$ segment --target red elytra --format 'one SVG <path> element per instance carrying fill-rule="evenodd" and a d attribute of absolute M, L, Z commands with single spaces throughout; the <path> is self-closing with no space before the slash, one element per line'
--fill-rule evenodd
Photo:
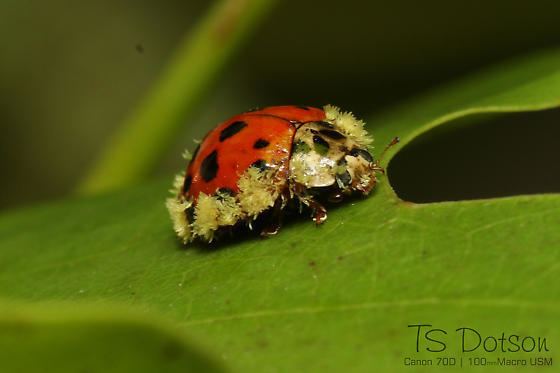
<path fill-rule="evenodd" d="M 208 133 L 200 144 L 187 168 L 182 194 L 196 201 L 200 192 L 210 195 L 221 189 L 235 193 L 239 191 L 237 183 L 241 174 L 253 165 L 264 164 L 273 165 L 287 172 L 287 166 L 292 148 L 293 139 L 297 126 L 304 122 L 321 121 L 325 119 L 325 112 L 321 109 L 304 106 L 274 106 L 237 115 L 224 122 Z"/>

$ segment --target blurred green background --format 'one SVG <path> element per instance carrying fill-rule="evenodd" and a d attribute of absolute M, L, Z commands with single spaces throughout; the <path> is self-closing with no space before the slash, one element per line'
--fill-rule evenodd
<path fill-rule="evenodd" d="M 505 0 L 457 2 L 430 0 L 414 4 L 408 1 L 324 1 L 320 2 L 281 0 L 223 71 L 182 134 L 178 137 L 153 175 L 167 176 L 184 166 L 179 155 L 184 147 L 192 147 L 192 138 L 199 138 L 211 127 L 232 114 L 257 106 L 294 103 L 312 105 L 335 104 L 366 118 L 419 93 L 497 62 L 560 44 L 558 21 L 560 2 L 549 0 L 534 2 Z M 117 1 L 75 2 L 56 0 L 48 2 L 4 0 L 0 4 L 0 122 L 2 133 L 0 138 L 2 181 L 0 192 L 0 209 L 68 195 L 88 171 L 111 134 L 146 94 L 183 37 L 207 9 L 210 1 Z M 538 149 L 550 149 L 554 144 L 547 125 L 535 125 L 535 149 L 520 149 L 518 153 L 529 160 L 528 167 L 538 162 L 539 157 L 553 157 L 551 152 L 538 153 Z M 517 131 L 500 130 L 486 136 L 488 153 L 503 154 L 502 148 L 513 144 L 532 127 L 520 125 Z M 558 191 L 560 183 L 557 176 L 539 180 L 541 191 Z M 409 180 L 395 169 L 395 180 L 406 184 L 425 173 L 408 173 Z M 536 121 L 540 123 L 557 121 L 560 116 L 553 113 Z M 395 159 L 395 165 L 407 163 L 405 151 Z M 499 178 L 494 178 L 494 195 L 502 190 Z M 447 198 L 465 198 L 462 194 L 451 193 Z M 468 144 L 475 144 L 477 134 L 471 134 Z M 543 175 L 557 175 L 550 170 L 542 170 Z M 413 191 L 403 191 L 402 196 L 412 196 Z M 437 182 L 444 191 L 446 181 Z M 443 151 L 440 146 L 432 155 Z M 507 162 L 507 156 L 496 167 Z"/>

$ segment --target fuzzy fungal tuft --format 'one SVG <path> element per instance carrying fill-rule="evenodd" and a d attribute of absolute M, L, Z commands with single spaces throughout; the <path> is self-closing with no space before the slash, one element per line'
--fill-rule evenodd
<path fill-rule="evenodd" d="M 173 181 L 172 188 L 168 191 L 176 197 L 178 197 L 182 188 L 184 181 L 185 177 L 185 173 L 180 173 L 175 176 L 175 177 Z"/>
<path fill-rule="evenodd" d="M 365 124 L 362 120 L 358 120 L 351 112 L 342 112 L 338 107 L 331 105 L 325 105 L 324 109 L 327 121 L 331 123 L 342 132 L 361 146 L 366 146 L 372 143 L 373 140 L 364 128 Z"/>
<path fill-rule="evenodd" d="M 182 174 L 176 176 L 172 192 L 175 197 L 167 200 L 166 205 L 173 222 L 174 230 L 184 243 L 191 241 L 198 236 L 209 243 L 213 240 L 215 232 L 221 227 L 232 226 L 242 219 L 249 219 L 249 223 L 265 210 L 273 206 L 279 194 L 275 180 L 275 169 L 268 169 L 263 171 L 255 167 L 249 167 L 240 177 L 238 182 L 239 192 L 235 196 L 219 192 L 215 195 L 199 194 L 194 209 L 193 221 L 189 223 L 186 211 L 193 206 L 193 201 L 185 200 L 180 194 L 183 178 Z"/>
<path fill-rule="evenodd" d="M 186 148 L 182 154 L 182 158 L 187 161 L 190 161 L 192 158 L 192 153 L 187 149 Z"/>
<path fill-rule="evenodd" d="M 207 195 L 201 192 L 198 197 L 194 212 L 194 220 L 192 224 L 194 236 L 199 236 L 210 242 L 212 241 L 214 233 L 219 228 L 219 207 L 217 197 Z"/>
<path fill-rule="evenodd" d="M 181 201 L 176 198 L 177 197 L 167 198 L 166 205 L 168 210 L 172 221 L 174 230 L 179 238 L 185 243 L 190 242 L 192 234 L 190 225 L 187 219 L 186 210 L 192 206 L 192 202 L 188 201 Z"/>
<path fill-rule="evenodd" d="M 253 167 L 249 167 L 241 177 L 238 182 L 238 186 L 240 191 L 238 195 L 238 201 L 242 209 L 250 218 L 254 218 L 263 211 L 273 206 L 279 194 L 279 188 L 277 188 L 275 180 L 275 169 L 268 169 L 262 172 L 259 168 Z"/>
<path fill-rule="evenodd" d="M 219 226 L 233 226 L 243 215 L 241 207 L 237 202 L 235 197 L 226 194 L 218 193 L 218 197 L 214 197 L 217 201 L 218 213 L 218 217 L 217 221 Z"/>

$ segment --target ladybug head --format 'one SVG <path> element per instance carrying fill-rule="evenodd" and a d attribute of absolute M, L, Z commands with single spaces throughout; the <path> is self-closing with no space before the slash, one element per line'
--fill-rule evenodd
<path fill-rule="evenodd" d="M 352 124 L 356 129 L 364 132 L 365 136 L 360 137 L 358 132 L 349 130 L 340 124 L 340 120 L 336 118 L 330 120 L 327 112 L 327 120 L 318 122 L 308 122 L 303 124 L 297 129 L 294 139 L 294 146 L 290 162 L 290 175 L 292 183 L 303 186 L 307 189 L 317 190 L 322 189 L 328 190 L 335 195 L 350 194 L 355 191 L 365 195 L 369 193 L 376 183 L 376 172 L 383 171 L 368 150 L 367 144 L 370 141 L 363 127 L 363 123 L 354 119 L 350 114 L 338 114 L 347 116 L 346 121 L 353 120 Z"/>

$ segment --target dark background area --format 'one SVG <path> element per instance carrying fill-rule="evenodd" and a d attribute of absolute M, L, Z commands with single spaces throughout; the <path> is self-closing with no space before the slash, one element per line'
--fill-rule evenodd
<path fill-rule="evenodd" d="M 414 140 L 392 159 L 388 171 L 393 188 L 402 199 L 418 203 L 487 198 L 527 194 L 560 192 L 560 124 L 560 109 L 521 113 L 482 115 L 474 115 L 434 129 Z"/>
<path fill-rule="evenodd" d="M 534 2 L 508 0 L 455 2 L 432 0 L 416 3 L 408 1 L 336 1 L 308 2 L 281 0 L 268 18 L 225 70 L 188 130 L 180 136 L 154 175 L 168 176 L 182 167 L 181 150 L 219 121 L 235 113 L 257 106 L 292 103 L 313 105 L 336 104 L 365 118 L 424 91 L 502 60 L 560 44 L 560 2 L 551 0 Z M 88 169 L 108 137 L 149 89 L 178 43 L 208 6 L 207 1 L 104 1 L 75 3 L 65 0 L 42 2 L 6 0 L 0 3 L 0 51 L 0 122 L 2 133 L 0 137 L 2 183 L 0 189 L 0 209 L 67 195 Z M 528 180 L 540 163 L 557 164 L 558 153 L 538 150 L 554 148 L 556 141 L 549 131 L 560 115 L 552 113 L 515 119 L 518 134 L 501 128 L 498 120 L 483 141 L 478 141 L 475 127 L 462 134 L 450 133 L 451 129 L 461 130 L 460 124 L 414 143 L 395 159 L 390 169 L 395 184 L 404 183 L 412 190 L 422 190 L 412 185 L 424 174 L 435 170 L 442 175 L 472 175 L 468 188 L 456 178 L 422 184 L 440 187 L 427 189 L 424 199 L 467 198 L 525 192 L 504 188 L 502 183 L 507 174 L 514 180 Z M 527 133 L 537 140 L 547 138 L 546 146 L 518 149 L 516 138 Z M 530 191 L 560 191 L 558 177 L 549 179 L 543 176 Z M 449 152 L 455 142 L 465 142 L 464 150 L 456 151 L 457 162 L 448 161 L 435 167 L 439 155 Z M 508 162 L 508 154 L 520 154 L 528 161 L 519 169 Z M 407 157 L 425 161 L 422 168 L 405 162 Z M 489 186 L 479 195 L 465 195 L 464 191 Z M 499 177 L 488 170 L 509 170 Z M 420 175 L 406 170 L 415 167 L 424 171 Z M 480 167 L 470 168 L 468 161 L 476 162 Z"/>

